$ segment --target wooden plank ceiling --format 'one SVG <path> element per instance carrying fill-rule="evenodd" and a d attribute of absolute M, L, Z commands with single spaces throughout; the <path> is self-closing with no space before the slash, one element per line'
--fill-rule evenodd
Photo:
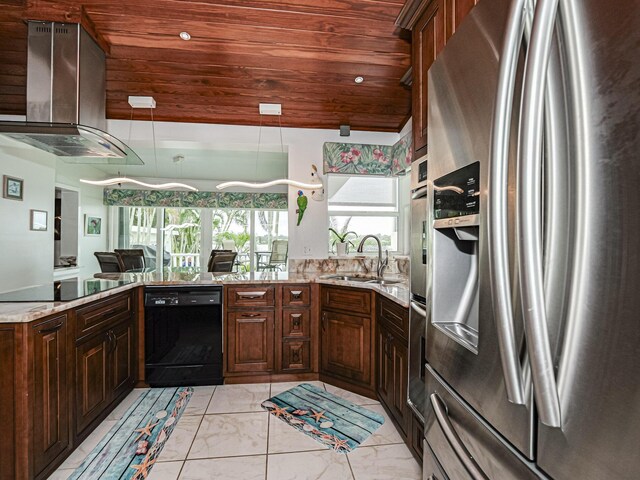
<path fill-rule="evenodd" d="M 410 117 L 410 90 L 400 81 L 410 65 L 410 42 L 393 24 L 405 0 L 120 0 L 0 0 L 0 114 L 25 114 L 26 66 L 26 29 L 24 19 L 80 22 L 92 33 L 107 52 L 107 118 L 130 119 L 131 110 L 127 102 L 128 95 L 153 95 L 157 101 L 155 120 L 250 125 L 259 125 L 258 102 L 283 103 L 282 125 L 289 127 L 334 129 L 345 123 L 358 130 L 398 131 Z M 277 124 L 278 118 L 264 116 L 262 124 Z M 178 38 L 183 30 L 193 37 L 188 42 Z M 360 75 L 366 79 L 358 86 L 353 78 Z M 135 119 L 146 119 L 141 111 L 135 111 Z"/>

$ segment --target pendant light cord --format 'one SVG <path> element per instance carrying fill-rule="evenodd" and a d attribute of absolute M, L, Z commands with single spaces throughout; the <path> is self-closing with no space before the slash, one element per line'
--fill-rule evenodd
<path fill-rule="evenodd" d="M 153 112 L 153 108 L 150 108 L 151 117 L 152 129 L 153 144 L 154 154 L 154 158 L 156 174 L 156 178 L 160 178 L 158 176 L 158 167 L 157 156 L 156 141 L 155 128 Z"/>

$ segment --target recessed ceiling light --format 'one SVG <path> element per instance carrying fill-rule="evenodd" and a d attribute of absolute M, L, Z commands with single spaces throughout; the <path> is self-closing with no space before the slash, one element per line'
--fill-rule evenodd
<path fill-rule="evenodd" d="M 187 32 L 183 31 L 184 32 L 180 32 L 179 37 L 180 35 L 180 38 L 186 41 L 190 40 L 191 39 L 191 35 Z"/>
<path fill-rule="evenodd" d="M 360 76 L 356 76 L 358 77 L 355 77 L 354 81 L 356 84 L 360 84 L 364 82 L 364 77 Z"/>

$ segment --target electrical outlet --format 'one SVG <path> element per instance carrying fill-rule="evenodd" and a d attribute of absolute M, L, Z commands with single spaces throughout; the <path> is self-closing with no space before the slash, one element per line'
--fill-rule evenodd
<path fill-rule="evenodd" d="M 303 250 L 304 255 L 311 255 L 311 247 L 307 246 L 305 246 L 304 245 Z"/>

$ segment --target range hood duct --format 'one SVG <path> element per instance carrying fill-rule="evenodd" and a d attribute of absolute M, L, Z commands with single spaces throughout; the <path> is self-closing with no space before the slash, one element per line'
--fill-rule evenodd
<path fill-rule="evenodd" d="M 124 143 L 106 132 L 106 65 L 105 54 L 80 24 L 28 21 L 27 100 L 26 122 L 0 122 L 0 134 L 33 146 L 58 156 L 68 163 L 126 165 L 143 165 L 141 158 Z"/>

